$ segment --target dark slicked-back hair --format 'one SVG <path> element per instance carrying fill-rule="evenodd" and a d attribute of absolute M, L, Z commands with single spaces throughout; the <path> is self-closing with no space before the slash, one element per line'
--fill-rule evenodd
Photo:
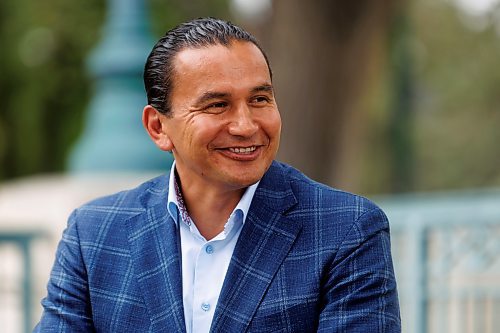
<path fill-rule="evenodd" d="M 147 59 L 144 72 L 144 82 L 147 95 L 148 103 L 160 112 L 167 115 L 171 115 L 170 95 L 174 84 L 173 79 L 174 70 L 173 65 L 173 61 L 176 55 L 185 48 L 200 48 L 212 45 L 219 45 L 229 46 L 234 41 L 244 41 L 252 43 L 262 52 L 268 67 L 271 77 L 272 74 L 268 59 L 266 55 L 254 37 L 243 29 L 227 21 L 213 18 L 199 18 L 181 24 L 170 30 L 156 43 Z"/>

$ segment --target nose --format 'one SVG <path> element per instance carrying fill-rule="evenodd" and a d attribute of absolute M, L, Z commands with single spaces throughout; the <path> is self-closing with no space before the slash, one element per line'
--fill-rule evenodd
<path fill-rule="evenodd" d="M 234 111 L 233 120 L 232 118 L 229 125 L 228 130 L 231 135 L 245 137 L 250 137 L 256 133 L 259 128 L 258 124 L 253 117 L 251 109 L 247 105 L 242 103 L 244 105 L 239 105 Z"/>

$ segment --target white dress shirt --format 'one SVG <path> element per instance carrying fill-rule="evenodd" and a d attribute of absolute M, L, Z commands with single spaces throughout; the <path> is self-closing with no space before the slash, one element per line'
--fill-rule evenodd
<path fill-rule="evenodd" d="M 244 194 L 226 222 L 224 230 L 212 239 L 208 241 L 202 236 L 188 214 L 180 191 L 177 185 L 175 174 L 175 161 L 171 168 L 168 197 L 168 211 L 180 229 L 182 264 L 182 284 L 184 313 L 187 333 L 209 332 L 212 321 L 227 270 L 237 241 L 244 223 L 258 183 L 247 188 Z"/>

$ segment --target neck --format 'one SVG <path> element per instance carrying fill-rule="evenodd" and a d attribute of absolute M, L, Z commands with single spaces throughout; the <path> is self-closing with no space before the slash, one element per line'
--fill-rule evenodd
<path fill-rule="evenodd" d="M 224 230 L 224 227 L 230 215 L 240 200 L 247 188 L 235 189 L 221 189 L 212 187 L 208 188 L 194 184 L 186 184 L 179 182 L 183 198 L 188 212 L 200 233 L 205 239 L 210 240 Z"/>

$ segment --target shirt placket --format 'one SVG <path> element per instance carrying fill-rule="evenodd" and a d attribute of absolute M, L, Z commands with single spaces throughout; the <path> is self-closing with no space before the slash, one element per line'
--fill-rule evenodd
<path fill-rule="evenodd" d="M 218 299 L 222 286 L 223 280 L 216 276 L 224 269 L 216 264 L 220 261 L 220 254 L 223 249 L 232 238 L 234 229 L 235 217 L 233 213 L 225 226 L 224 231 L 210 241 L 204 243 L 200 249 L 195 265 L 193 293 L 193 322 L 193 332 L 206 332 L 206 328 L 210 326 L 213 319 L 214 312 L 217 305 Z"/>
<path fill-rule="evenodd" d="M 194 285 L 193 302 L 193 332 L 201 332 L 206 331 L 205 327 L 209 327 L 212 320 L 217 301 L 214 290 L 214 286 L 210 283 L 206 283 L 213 280 L 211 271 L 216 263 L 215 243 L 210 241 L 202 246 L 196 259 Z"/>

